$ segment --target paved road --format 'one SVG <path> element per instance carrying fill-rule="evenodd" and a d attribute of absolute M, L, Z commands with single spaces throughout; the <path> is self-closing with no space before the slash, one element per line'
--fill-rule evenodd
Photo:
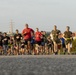
<path fill-rule="evenodd" d="M 0 75 L 76 75 L 76 56 L 74 55 L 64 55 L 66 56 L 62 55 L 48 55 L 44 56 L 46 55 L 41 55 L 37 56 L 36 54 L 36 56 L 28 55 L 30 56 L 26 55 L 24 56 L 0 56 Z"/>

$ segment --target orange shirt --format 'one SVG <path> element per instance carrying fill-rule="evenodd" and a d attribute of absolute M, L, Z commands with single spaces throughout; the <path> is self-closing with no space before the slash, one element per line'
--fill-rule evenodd
<path fill-rule="evenodd" d="M 37 41 L 41 41 L 41 36 L 42 36 L 41 32 L 36 32 L 35 35 L 35 40 Z"/>
<path fill-rule="evenodd" d="M 34 32 L 34 30 L 30 28 L 25 28 L 25 30 L 24 28 L 22 32 L 24 40 L 32 39 L 31 38 L 31 32 Z"/>

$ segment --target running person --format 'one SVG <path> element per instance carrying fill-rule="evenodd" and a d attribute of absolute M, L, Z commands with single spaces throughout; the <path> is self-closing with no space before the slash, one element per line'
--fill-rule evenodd
<path fill-rule="evenodd" d="M 48 54 L 52 54 L 54 52 L 53 49 L 53 45 L 54 45 L 52 40 L 50 36 L 47 37 L 47 42 L 48 50 Z"/>
<path fill-rule="evenodd" d="M 39 30 L 40 29 L 36 28 L 35 37 L 35 41 L 36 47 L 35 47 L 37 51 L 37 53 L 38 55 L 41 48 L 41 44 L 42 38 L 41 40 L 42 34 Z"/>
<path fill-rule="evenodd" d="M 32 39 L 31 33 L 35 31 L 34 30 L 30 28 L 29 28 L 28 24 L 25 24 L 25 27 L 22 32 L 23 38 L 25 42 L 26 50 L 27 48 L 28 52 L 30 52 L 31 46 L 31 37 Z"/>
<path fill-rule="evenodd" d="M 6 55 L 7 54 L 8 46 L 10 38 L 11 37 L 7 36 L 7 33 L 4 33 L 2 43 L 3 41 L 3 46 L 4 54 Z"/>
<path fill-rule="evenodd" d="M 3 43 L 2 45 L 3 36 L 1 31 L 0 34 L 0 54 L 4 53 L 3 52 L 2 47 Z"/>
<path fill-rule="evenodd" d="M 41 37 L 41 41 L 42 53 L 43 55 L 45 52 L 45 44 L 47 40 L 46 33 L 45 31 L 41 31 L 42 36 Z"/>
<path fill-rule="evenodd" d="M 58 54 L 58 45 L 60 42 L 59 38 L 58 38 L 61 32 L 62 31 L 58 30 L 56 25 L 54 25 L 54 28 L 51 32 L 51 33 L 53 37 L 54 49 L 55 54 Z"/>
<path fill-rule="evenodd" d="M 14 36 L 15 44 L 16 44 L 18 48 L 17 52 L 17 56 L 19 54 L 19 50 L 21 43 L 22 35 L 20 34 L 18 29 L 17 28 L 15 35 Z"/>
<path fill-rule="evenodd" d="M 10 55 L 12 54 L 13 55 L 14 44 L 14 40 L 12 36 L 10 36 L 10 39 L 8 45 L 8 52 L 7 50 L 9 56 Z"/>
<path fill-rule="evenodd" d="M 2 32 L 0 32 L 0 47 L 2 47 L 2 38 L 3 40 Z"/>
<path fill-rule="evenodd" d="M 66 50 L 65 40 L 63 34 L 60 34 L 59 39 L 60 37 L 62 48 L 64 54 L 65 56 Z"/>
<path fill-rule="evenodd" d="M 70 46 L 72 42 L 72 32 L 70 31 L 70 27 L 68 26 L 67 25 L 66 30 L 64 33 L 64 36 L 66 44 L 66 49 L 68 50 L 68 54 L 70 54 Z"/>

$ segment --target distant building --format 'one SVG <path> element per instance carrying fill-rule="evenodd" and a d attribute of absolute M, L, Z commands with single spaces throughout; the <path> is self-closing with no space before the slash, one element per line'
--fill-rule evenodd
<path fill-rule="evenodd" d="M 13 35 L 13 24 L 12 20 L 11 20 L 9 28 L 9 32 L 7 34 L 9 35 Z"/>

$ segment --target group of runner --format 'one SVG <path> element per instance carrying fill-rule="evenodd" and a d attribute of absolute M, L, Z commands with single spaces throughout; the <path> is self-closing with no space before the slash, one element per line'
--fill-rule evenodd
<path fill-rule="evenodd" d="M 70 28 L 71 27 L 67 26 L 65 32 L 62 34 L 60 30 L 58 30 L 56 25 L 54 25 L 54 29 L 49 33 L 51 34 L 47 36 L 45 31 L 39 31 L 39 27 L 38 29 L 37 27 L 35 32 L 31 27 L 30 29 L 28 24 L 25 24 L 25 27 L 21 33 L 20 34 L 18 29 L 17 28 L 15 34 L 12 36 L 7 35 L 7 33 L 1 33 L 0 31 L 0 54 L 3 55 L 3 54 L 6 55 L 24 55 L 29 54 L 30 56 L 30 54 L 34 55 L 51 54 L 60 54 L 61 49 L 62 49 L 64 54 L 68 53 L 69 55 L 71 52 L 70 47 L 72 43 L 72 31 L 71 33 Z"/>

